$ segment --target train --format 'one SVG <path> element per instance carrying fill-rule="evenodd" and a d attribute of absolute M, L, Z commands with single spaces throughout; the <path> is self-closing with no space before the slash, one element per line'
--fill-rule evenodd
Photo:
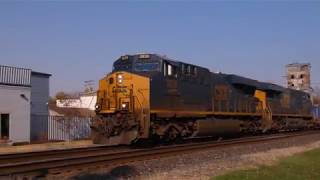
<path fill-rule="evenodd" d="M 100 80 L 97 94 L 96 115 L 91 125 L 91 135 L 93 143 L 114 145 L 125 144 L 133 144 L 144 141 L 173 142 L 183 139 L 210 137 L 220 137 L 232 135 L 251 134 L 257 134 L 310 129 L 315 127 L 315 120 L 312 110 L 313 106 L 310 95 L 304 92 L 286 88 L 275 84 L 263 82 L 233 74 L 217 73 L 212 72 L 207 68 L 171 59 L 165 56 L 142 53 L 144 54 L 123 55 L 114 62 L 112 71 Z"/>

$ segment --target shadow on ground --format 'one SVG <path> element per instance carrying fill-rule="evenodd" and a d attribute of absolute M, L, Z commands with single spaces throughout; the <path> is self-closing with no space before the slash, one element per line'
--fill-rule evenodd
<path fill-rule="evenodd" d="M 138 173 L 135 168 L 125 165 L 127 166 L 120 166 L 113 169 L 109 172 L 108 173 L 94 174 L 84 174 L 71 178 L 74 180 L 111 180 L 126 179 L 138 175 Z"/>

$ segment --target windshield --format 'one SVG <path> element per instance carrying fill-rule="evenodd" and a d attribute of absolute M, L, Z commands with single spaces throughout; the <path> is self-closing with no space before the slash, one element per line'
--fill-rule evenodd
<path fill-rule="evenodd" d="M 114 70 L 117 71 L 129 70 L 133 67 L 129 64 L 117 64 L 119 65 L 114 65 Z"/>
<path fill-rule="evenodd" d="M 135 66 L 135 71 L 159 71 L 159 62 L 138 62 L 140 63 L 136 63 Z"/>

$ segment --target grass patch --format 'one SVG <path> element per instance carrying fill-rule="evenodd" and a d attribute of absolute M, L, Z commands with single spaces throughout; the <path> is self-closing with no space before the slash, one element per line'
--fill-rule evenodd
<path fill-rule="evenodd" d="M 235 171 L 225 175 L 219 176 L 212 178 L 214 180 L 272 180 L 315 180 L 320 179 L 320 149 L 315 149 L 317 150 L 312 150 L 304 153 L 292 156 L 286 158 L 281 160 L 277 165 L 271 166 L 263 166 L 256 169 Z"/>

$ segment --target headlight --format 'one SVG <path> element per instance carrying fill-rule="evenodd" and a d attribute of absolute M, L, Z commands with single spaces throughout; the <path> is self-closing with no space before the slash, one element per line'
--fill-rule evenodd
<path fill-rule="evenodd" d="M 117 77 L 117 79 L 118 83 L 122 83 L 123 81 L 123 75 L 119 74 Z"/>
<path fill-rule="evenodd" d="M 100 105 L 98 103 L 96 106 L 95 104 L 95 109 L 98 110 L 100 109 Z"/>
<path fill-rule="evenodd" d="M 125 103 L 124 104 L 123 102 L 122 107 L 124 110 L 127 106 L 127 104 Z"/>
<path fill-rule="evenodd" d="M 129 110 L 129 102 L 125 102 L 121 104 L 121 109 L 124 110 Z"/>

